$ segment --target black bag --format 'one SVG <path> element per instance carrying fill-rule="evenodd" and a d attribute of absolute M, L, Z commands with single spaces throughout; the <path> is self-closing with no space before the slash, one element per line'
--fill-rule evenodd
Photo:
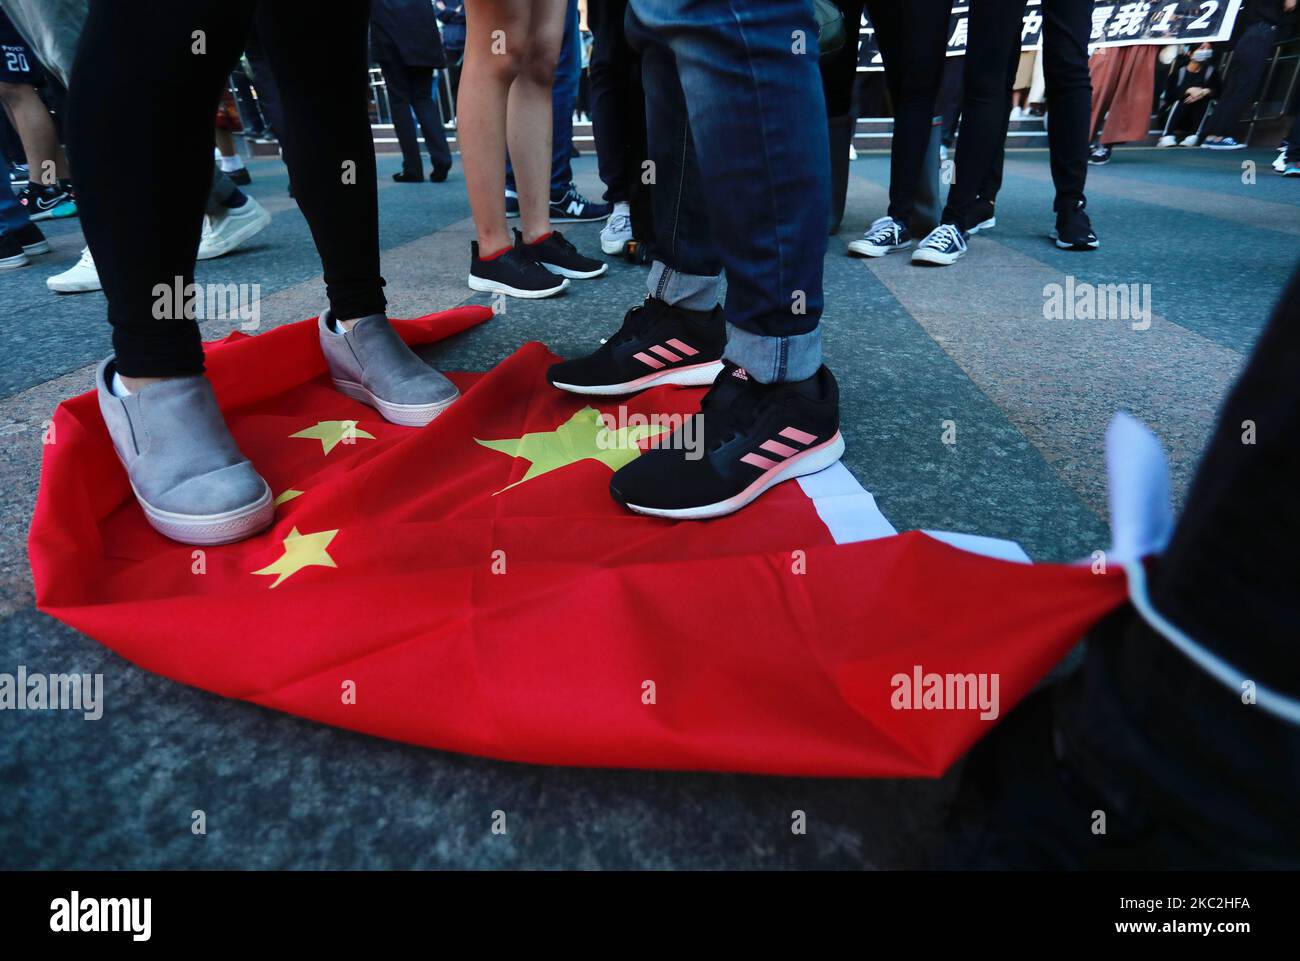
<path fill-rule="evenodd" d="M 838 52 L 846 43 L 846 27 L 842 11 L 830 0 L 813 0 L 814 13 L 819 32 L 818 37 L 819 56 L 823 62 Z"/>

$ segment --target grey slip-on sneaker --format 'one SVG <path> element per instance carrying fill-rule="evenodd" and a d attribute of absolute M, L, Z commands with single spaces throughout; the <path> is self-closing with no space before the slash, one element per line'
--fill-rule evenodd
<path fill-rule="evenodd" d="M 96 372 L 96 387 L 100 409 L 115 449 L 128 474 L 133 491 L 150 524 L 164 536 L 182 543 L 209 546 L 242 540 L 267 528 L 275 518 L 271 489 L 237 447 L 220 412 L 210 382 L 202 375 L 177 378 L 154 383 L 123 398 L 112 393 L 113 358 L 100 363 Z"/>
<path fill-rule="evenodd" d="M 447 409 L 460 394 L 452 382 L 413 353 L 382 314 L 363 317 L 347 333 L 336 326 L 328 309 L 321 314 L 318 322 L 320 343 L 336 390 L 376 409 L 390 422 L 403 426 L 418 427 L 426 425 Z"/>

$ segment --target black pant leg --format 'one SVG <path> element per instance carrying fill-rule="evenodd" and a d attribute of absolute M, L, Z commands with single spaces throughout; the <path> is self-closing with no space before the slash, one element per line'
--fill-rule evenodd
<path fill-rule="evenodd" d="M 255 25 L 250 31 L 244 51 L 244 55 L 252 72 L 253 84 L 263 116 L 272 135 L 278 139 L 283 125 L 283 109 L 280 101 L 279 90 L 264 52 Z"/>
<path fill-rule="evenodd" d="M 141 0 L 128 17 L 111 0 L 92 0 L 75 61 L 67 127 L 68 150 L 75 159 L 81 224 L 97 266 L 106 299 L 119 372 L 129 377 L 192 375 L 203 370 L 203 355 L 197 326 L 191 318 L 155 318 L 155 285 L 192 284 L 204 210 L 212 181 L 212 119 L 227 78 L 247 36 L 254 5 L 251 0 Z M 121 105 L 136 104 L 133 119 L 140 131 L 136 149 L 120 150 Z M 149 183 L 148 191 L 126 190 L 124 183 Z M 196 55 L 194 31 L 201 31 L 204 53 Z"/>
<path fill-rule="evenodd" d="M 423 173 L 415 122 L 413 118 L 409 76 L 401 64 L 383 63 L 381 67 L 387 91 L 392 123 L 403 157 L 403 170 L 406 174 L 423 178 Z"/>
<path fill-rule="evenodd" d="M 900 8 L 897 38 L 890 37 L 889 49 L 881 48 L 886 61 L 886 71 L 894 76 L 894 124 L 891 145 L 890 216 L 906 225 L 909 221 L 934 123 L 936 103 L 942 82 L 947 43 L 947 34 L 952 4 L 950 0 L 910 0 Z"/>
<path fill-rule="evenodd" d="M 438 103 L 433 94 L 433 69 L 429 67 L 406 67 L 405 71 L 412 109 L 423 133 L 432 166 L 438 169 L 449 169 L 453 163 L 442 122 L 442 118 Z"/>
<path fill-rule="evenodd" d="M 1256 23 L 1247 28 L 1240 37 L 1235 48 L 1224 92 L 1218 99 L 1205 127 L 1205 136 L 1229 136 L 1235 131 L 1247 106 L 1257 93 L 1267 60 L 1277 36 L 1277 29 L 1265 23 Z"/>
<path fill-rule="evenodd" d="M 995 163 L 1005 137 L 1007 110 L 1006 70 L 1009 58 L 1019 47 L 1025 0 L 975 0 L 970 7 L 967 51 L 964 64 L 962 113 L 959 129 L 955 179 L 941 220 L 968 230 L 971 208 Z"/>
<path fill-rule="evenodd" d="M 323 16 L 319 4 L 305 0 L 276 0 L 258 5 L 257 26 L 280 91 L 285 113 L 281 144 L 298 203 L 307 220 L 320 256 L 330 305 L 339 319 L 350 319 L 384 311 L 383 281 L 380 275 L 375 155 L 368 110 L 368 3 L 363 0 L 336 0 Z"/>
<path fill-rule="evenodd" d="M 1091 115 L 1092 90 L 1087 51 L 1091 28 L 1092 0 L 1047 0 L 1043 5 L 1043 49 L 1046 92 L 1051 108 L 1048 136 L 1051 171 L 1056 191 L 1054 211 L 1069 210 L 1084 202 Z"/>
<path fill-rule="evenodd" d="M 628 0 L 608 0 L 588 6 L 588 23 L 593 35 L 589 72 L 592 126 L 600 178 L 607 188 L 603 198 L 609 202 L 630 201 L 640 174 L 640 164 L 645 158 L 645 122 L 644 93 L 640 81 L 640 59 L 626 42 L 623 25 Z"/>

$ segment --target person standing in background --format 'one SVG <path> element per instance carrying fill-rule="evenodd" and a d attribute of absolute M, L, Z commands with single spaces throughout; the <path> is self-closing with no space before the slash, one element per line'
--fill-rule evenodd
<path fill-rule="evenodd" d="M 1246 145 L 1232 137 L 1247 106 L 1256 96 L 1268 57 L 1280 38 L 1282 25 L 1295 19 L 1297 0 L 1249 0 L 1239 20 L 1242 28 L 1235 45 L 1223 95 L 1219 98 L 1204 125 L 1201 148 L 1227 150 L 1243 149 Z"/>
<path fill-rule="evenodd" d="M 423 133 L 431 164 L 430 181 L 444 182 L 453 164 L 438 104 L 433 95 L 433 72 L 447 66 L 434 9 L 427 0 L 372 0 L 370 19 L 371 58 L 380 65 L 386 84 L 393 125 L 403 156 L 403 169 L 392 176 L 395 181 L 405 183 L 424 182 L 416 129 L 416 120 Z"/>

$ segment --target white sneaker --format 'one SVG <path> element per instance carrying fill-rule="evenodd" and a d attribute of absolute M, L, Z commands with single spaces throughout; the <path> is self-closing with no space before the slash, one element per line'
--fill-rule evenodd
<path fill-rule="evenodd" d="M 198 260 L 212 259 L 228 253 L 258 234 L 270 224 L 272 218 L 269 212 L 250 196 L 246 196 L 246 202 L 240 207 L 226 210 L 219 215 L 205 216 L 202 235 L 197 255 Z"/>
<path fill-rule="evenodd" d="M 1183 139 L 1181 142 L 1181 146 L 1188 147 L 1196 147 L 1199 143 L 1199 137 L 1195 134 L 1191 134 Z"/>
<path fill-rule="evenodd" d="M 101 286 L 96 267 L 88 246 L 83 248 L 80 258 L 74 266 L 63 272 L 47 278 L 46 284 L 49 290 L 56 293 L 71 293 L 99 291 Z"/>
<path fill-rule="evenodd" d="M 907 226 L 886 215 L 874 221 L 863 237 L 848 244 L 849 253 L 870 257 L 881 257 L 891 252 L 908 248 L 913 245 Z"/>
<path fill-rule="evenodd" d="M 602 252 L 608 255 L 614 255 L 621 254 L 633 237 L 630 216 L 630 206 L 625 202 L 616 202 L 613 210 L 600 234 Z"/>
<path fill-rule="evenodd" d="M 850 142 L 849 149 L 849 159 L 851 162 L 858 159 L 858 154 L 856 150 L 854 145 Z"/>
<path fill-rule="evenodd" d="M 1286 160 L 1288 149 L 1287 144 L 1282 144 L 1278 149 L 1278 154 L 1272 164 L 1274 170 L 1279 173 L 1285 173 L 1287 166 Z"/>
<path fill-rule="evenodd" d="M 1164 148 L 1172 147 L 1176 146 L 1178 142 L 1177 137 L 1171 134 L 1161 136 L 1157 143 L 1157 147 Z"/>

